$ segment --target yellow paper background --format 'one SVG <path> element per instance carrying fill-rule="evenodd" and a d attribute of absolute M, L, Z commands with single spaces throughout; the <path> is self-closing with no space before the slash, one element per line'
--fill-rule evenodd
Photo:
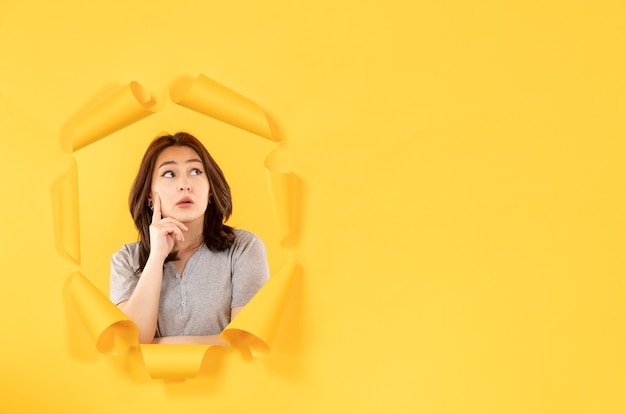
<path fill-rule="evenodd" d="M 74 4 L 63 0 L 51 3 L 6 1 L 0 6 L 0 125 L 3 133 L 0 165 L 5 193 L 0 204 L 4 284 L 1 295 L 3 412 L 129 412 L 215 411 L 234 412 L 623 413 L 626 363 L 624 255 L 626 226 L 624 142 L 626 104 L 624 3 L 503 2 L 318 2 L 307 6 L 285 1 L 225 3 L 141 1 Z M 78 269 L 74 259 L 79 255 L 81 271 L 103 292 L 108 292 L 108 257 L 121 241 L 135 238 L 126 208 L 126 195 L 141 152 L 156 133 L 188 128 L 206 137 L 233 186 L 236 205 L 232 223 L 253 230 L 267 240 L 272 270 L 294 254 L 303 268 L 300 286 L 268 357 L 247 360 L 235 352 L 223 352 L 212 366 L 205 362 L 199 378 L 183 381 L 153 381 L 132 358 L 101 356 L 71 306 L 68 277 Z M 70 123 L 132 81 L 138 81 L 162 107 L 158 112 L 77 152 L 81 240 L 64 252 L 57 248 L 56 220 L 68 220 L 53 209 L 53 190 L 74 166 L 62 140 Z M 168 102 L 168 87 L 182 77 L 204 74 L 259 104 L 276 124 L 280 145 Z M 299 190 L 298 234 L 284 240 L 273 212 L 264 163 L 269 152 L 276 171 L 294 171 Z"/>

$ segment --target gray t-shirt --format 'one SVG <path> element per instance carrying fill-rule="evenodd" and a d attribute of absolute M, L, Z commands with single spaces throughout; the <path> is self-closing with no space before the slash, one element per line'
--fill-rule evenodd
<path fill-rule="evenodd" d="M 198 336 L 219 334 L 230 321 L 231 308 L 246 305 L 269 278 L 269 274 L 265 246 L 259 238 L 248 231 L 235 229 L 235 242 L 228 250 L 220 252 L 212 252 L 203 243 L 189 259 L 181 278 L 171 261 L 164 265 L 156 336 Z M 138 258 L 139 242 L 124 245 L 111 259 L 110 288 L 110 300 L 116 305 L 130 298 L 140 276 L 134 273 L 139 267 Z"/>

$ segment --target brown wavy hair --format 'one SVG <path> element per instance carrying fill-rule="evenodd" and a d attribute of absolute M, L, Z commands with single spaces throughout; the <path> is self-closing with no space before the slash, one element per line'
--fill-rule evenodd
<path fill-rule="evenodd" d="M 194 150 L 199 156 L 202 162 L 209 181 L 209 202 L 204 217 L 203 236 L 205 245 L 212 251 L 223 251 L 227 249 L 233 244 L 235 237 L 233 228 L 223 223 L 230 217 L 232 210 L 232 201 L 230 189 L 222 171 L 203 144 L 191 134 L 184 132 L 179 132 L 174 135 L 163 135 L 154 139 L 147 149 L 140 164 L 139 170 L 131 188 L 129 199 L 129 206 L 132 217 L 139 234 L 139 267 L 136 271 L 137 275 L 142 272 L 146 264 L 150 251 L 150 240 L 149 229 L 152 219 L 152 211 L 148 204 L 152 183 L 152 176 L 158 156 L 167 148 L 173 146 L 186 146 Z M 177 251 L 172 251 L 164 262 L 178 260 Z"/>

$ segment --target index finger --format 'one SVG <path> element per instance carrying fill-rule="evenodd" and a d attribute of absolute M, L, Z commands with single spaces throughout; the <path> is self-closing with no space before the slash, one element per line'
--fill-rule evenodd
<path fill-rule="evenodd" d="M 162 219 L 161 211 L 161 207 L 160 203 L 161 203 L 159 195 L 155 191 L 155 194 L 153 206 L 152 223 L 154 223 Z"/>

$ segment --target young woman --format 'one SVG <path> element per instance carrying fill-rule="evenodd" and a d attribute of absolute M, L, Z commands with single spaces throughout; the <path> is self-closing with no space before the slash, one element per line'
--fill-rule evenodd
<path fill-rule="evenodd" d="M 262 241 L 250 232 L 231 228 L 224 223 L 232 212 L 230 189 L 221 170 L 204 146 L 192 135 L 181 132 L 156 138 L 147 149 L 130 192 L 129 203 L 131 214 L 139 233 L 139 241 L 122 247 L 111 259 L 110 298 L 139 328 L 139 343 L 192 343 L 225 345 L 219 338 L 219 334 L 269 278 L 265 247 Z"/>

